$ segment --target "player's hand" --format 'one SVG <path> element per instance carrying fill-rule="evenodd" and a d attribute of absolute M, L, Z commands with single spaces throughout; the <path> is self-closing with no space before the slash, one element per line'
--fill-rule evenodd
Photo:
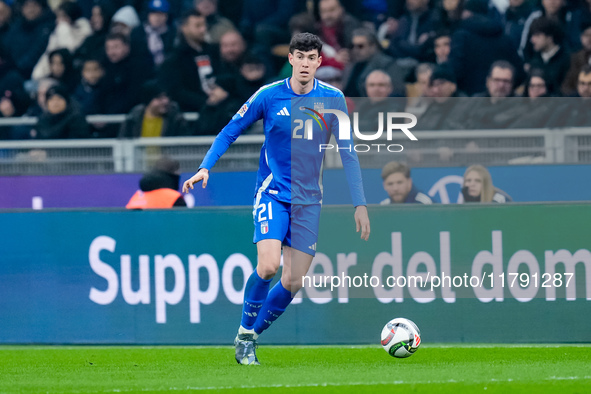
<path fill-rule="evenodd" d="M 357 206 L 354 217 L 356 224 L 356 232 L 359 232 L 361 229 L 361 239 L 368 240 L 370 233 L 370 223 L 366 206 Z"/>
<path fill-rule="evenodd" d="M 207 185 L 208 180 L 209 176 L 209 172 L 206 168 L 202 168 L 194 175 L 191 178 L 184 182 L 182 190 L 183 193 L 189 193 L 189 189 L 194 189 L 194 184 L 199 183 L 197 182 L 203 181 L 202 186 L 204 189 Z"/>

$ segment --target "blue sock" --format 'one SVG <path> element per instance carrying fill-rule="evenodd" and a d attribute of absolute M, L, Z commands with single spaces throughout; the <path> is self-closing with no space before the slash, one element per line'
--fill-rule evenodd
<path fill-rule="evenodd" d="M 272 279 L 265 280 L 259 277 L 255 268 L 248 280 L 245 287 L 243 309 L 241 324 L 245 329 L 252 329 L 259 314 L 262 306 L 269 292 L 269 286 Z"/>
<path fill-rule="evenodd" d="M 270 290 L 266 300 L 262 307 L 258 317 L 254 325 L 254 329 L 257 334 L 261 334 L 265 330 L 282 314 L 293 299 L 291 292 L 285 289 L 280 281 Z"/>

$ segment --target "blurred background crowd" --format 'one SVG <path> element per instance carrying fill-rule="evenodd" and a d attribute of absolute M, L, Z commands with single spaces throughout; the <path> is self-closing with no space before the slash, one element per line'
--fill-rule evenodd
<path fill-rule="evenodd" d="M 588 100 L 548 100 L 543 97 L 591 97 L 591 0 L 208 0 L 0 0 L 0 118 L 31 116 L 38 118 L 36 125 L 0 126 L 0 139 L 125 138 L 217 134 L 247 98 L 263 84 L 292 75 L 287 56 L 291 35 L 305 31 L 318 34 L 325 44 L 322 51 L 323 63 L 316 77 L 343 90 L 347 97 L 367 97 L 374 102 L 390 97 L 399 97 L 400 107 L 421 116 L 417 127 L 426 130 L 453 129 L 579 126 L 591 124 Z M 87 114 L 127 114 L 123 124 L 87 124 Z M 187 124 L 184 112 L 199 112 L 198 121 Z M 502 100 L 508 97 L 523 97 L 519 100 Z"/>

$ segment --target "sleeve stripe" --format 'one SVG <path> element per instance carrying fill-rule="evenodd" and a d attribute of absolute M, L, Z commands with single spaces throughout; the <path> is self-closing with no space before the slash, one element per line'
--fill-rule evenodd
<path fill-rule="evenodd" d="M 282 80 L 264 86 L 259 89 L 251 96 L 247 102 L 250 104 L 251 103 L 255 100 L 258 95 L 264 91 L 276 86 L 278 86 L 284 83 L 284 80 Z"/>

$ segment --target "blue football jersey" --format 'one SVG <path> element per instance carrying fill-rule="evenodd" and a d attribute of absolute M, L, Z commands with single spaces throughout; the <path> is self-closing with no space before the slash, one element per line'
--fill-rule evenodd
<path fill-rule="evenodd" d="M 316 116 L 313 126 L 313 138 L 301 138 L 303 130 L 299 131 L 300 138 L 293 139 L 292 128 L 294 116 L 301 119 L 306 116 L 301 112 L 308 112 L 305 102 L 320 103 L 326 100 L 337 103 L 339 110 L 347 113 L 345 100 L 342 92 L 336 88 L 315 79 L 313 89 L 305 95 L 296 94 L 291 88 L 290 77 L 262 87 L 250 97 L 218 135 L 199 167 L 210 170 L 240 134 L 258 120 L 263 119 L 265 140 L 261 149 L 255 192 L 256 197 L 265 192 L 279 201 L 297 204 L 316 204 L 322 202 L 322 187 L 321 183 L 323 152 L 319 147 L 319 143 L 328 143 L 331 133 L 335 135 L 346 174 L 354 206 L 366 205 L 358 159 L 350 140 L 339 140 L 335 115 L 325 114 L 321 123 Z"/>

